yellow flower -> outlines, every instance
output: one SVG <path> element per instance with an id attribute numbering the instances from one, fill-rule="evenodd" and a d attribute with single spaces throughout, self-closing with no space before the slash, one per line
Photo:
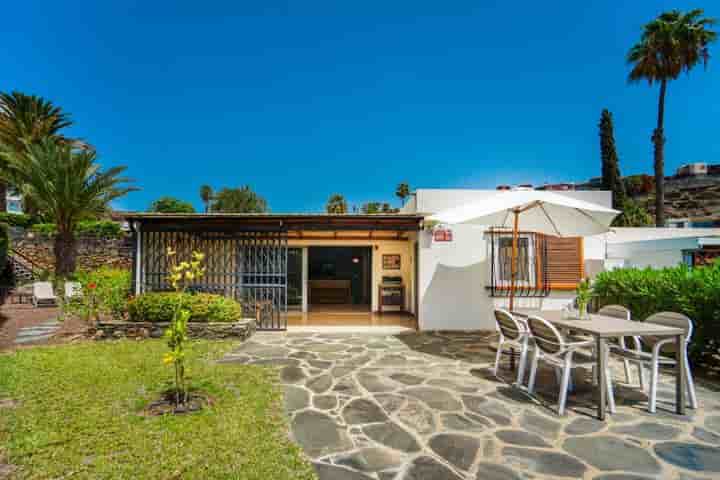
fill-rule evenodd
<path id="1" fill-rule="evenodd" d="M 174 363 L 174 358 L 173 354 L 168 352 L 169 353 L 165 353 L 163 357 L 163 363 L 167 365 L 173 363 Z"/>
<path id="2" fill-rule="evenodd" d="M 193 280 L 194 278 L 194 274 L 192 273 L 194 272 L 188 271 L 186 272 L 185 273 L 185 278 L 188 280 Z"/>
<path id="3" fill-rule="evenodd" d="M 194 259 L 199 262 L 203 260 L 205 258 L 205 254 L 201 252 L 196 251 L 192 253 Z"/>

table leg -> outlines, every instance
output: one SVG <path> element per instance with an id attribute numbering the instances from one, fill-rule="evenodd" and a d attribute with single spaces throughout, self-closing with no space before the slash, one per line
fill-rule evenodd
<path id="1" fill-rule="evenodd" d="M 606 343 L 604 338 L 598 336 L 596 339 L 596 350 L 597 364 L 596 368 L 598 384 L 597 393 L 598 417 L 601 421 L 605 421 L 606 409 L 607 390 L 606 379 L 606 360 L 605 353 Z"/>
<path id="2" fill-rule="evenodd" d="M 676 410 L 677 414 L 681 415 L 685 414 L 686 404 L 685 400 L 686 370 L 684 350 L 685 348 L 685 335 L 678 335 L 676 339 Z"/>

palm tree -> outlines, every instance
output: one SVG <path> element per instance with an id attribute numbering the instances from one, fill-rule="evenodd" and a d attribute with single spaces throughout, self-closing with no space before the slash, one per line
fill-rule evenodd
<path id="1" fill-rule="evenodd" d="M 395 195 L 401 199 L 401 206 L 404 206 L 405 200 L 410 194 L 410 189 L 408 183 L 403 182 L 399 184 L 398 185 L 396 189 Z"/>
<path id="2" fill-rule="evenodd" d="M 716 23 L 714 19 L 703 17 L 704 12 L 700 9 L 695 9 L 685 13 L 675 10 L 663 13 L 654 20 L 644 26 L 640 41 L 630 49 L 626 60 L 633 66 L 628 79 L 632 83 L 644 80 L 652 85 L 658 82 L 660 86 L 658 106 L 657 124 L 652 136 L 654 148 L 654 162 L 656 191 L 655 204 L 656 226 L 664 226 L 665 221 L 664 216 L 664 114 L 667 86 L 670 81 L 677 79 L 682 72 L 688 72 L 700 63 L 706 66 L 709 59 L 708 45 L 716 39 L 717 34 L 708 28 Z"/>
<path id="3" fill-rule="evenodd" d="M 56 106 L 52 102 L 35 95 L 28 95 L 15 91 L 11 93 L 0 93 L 0 145 L 4 145 L 14 151 L 20 153 L 24 152 L 26 144 L 36 144 L 47 138 L 52 138 L 59 142 L 71 144 L 80 147 L 89 147 L 80 141 L 63 136 L 60 131 L 72 125 L 69 115 Z M 3 180 L 0 184 L 0 211 L 6 211 L 6 199 L 7 185 Z"/>
<path id="4" fill-rule="evenodd" d="M 107 210 L 112 201 L 138 188 L 122 185 L 131 181 L 121 175 L 126 167 L 114 167 L 102 172 L 94 150 L 78 150 L 67 144 L 58 143 L 55 139 L 49 138 L 35 143 L 27 143 L 25 152 L 19 152 L 6 147 L 0 152 L 0 156 L 5 162 L 6 168 L 2 173 L 3 179 L 19 186 L 22 194 L 33 201 L 46 218 L 56 224 L 57 232 L 54 245 L 55 265 L 55 273 L 61 277 L 73 273 L 76 267 L 76 246 L 75 229 L 79 221 L 88 216 L 101 214 Z"/>
<path id="5" fill-rule="evenodd" d="M 207 185 L 202 185 L 200 188 L 200 196 L 205 206 L 205 213 L 209 212 L 210 203 L 213 198 L 213 190 L 211 186 Z"/>
<path id="6" fill-rule="evenodd" d="M 329 198 L 326 204 L 326 212 L 332 214 L 343 214 L 347 213 L 348 209 L 347 203 L 343 195 L 339 194 L 332 194 Z"/>

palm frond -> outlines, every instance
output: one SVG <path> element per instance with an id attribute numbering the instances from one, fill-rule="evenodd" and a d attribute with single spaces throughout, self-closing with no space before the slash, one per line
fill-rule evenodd
<path id="1" fill-rule="evenodd" d="M 640 41 L 630 49 L 627 55 L 627 61 L 632 67 L 628 77 L 629 83 L 645 80 L 650 84 L 660 81 L 676 79 L 682 72 L 688 72 L 700 63 L 706 66 L 710 58 L 708 45 L 717 39 L 717 34 L 710 28 L 717 23 L 715 19 L 703 17 L 704 13 L 702 9 L 695 9 L 685 13 L 675 10 L 663 13 L 654 20 L 644 26 Z"/>
<path id="2" fill-rule="evenodd" d="M 48 138 L 38 143 L 27 144 L 24 152 L 17 152 L 7 149 L 1 150 L 0 157 L 6 161 L 6 174 L 37 207 L 51 221 L 57 224 L 59 232 L 71 233 L 76 223 L 86 216 L 101 213 L 106 210 L 111 201 L 138 189 L 130 184 L 132 180 L 123 176 L 126 167 L 114 167 L 103 171 L 97 162 L 96 152 L 92 150 L 78 150 L 67 144 L 60 143 Z"/>
<path id="3" fill-rule="evenodd" d="M 0 93 L 0 143 L 11 146 L 17 151 L 24 151 L 24 143 L 37 143 L 46 138 L 53 138 L 58 142 L 72 145 L 76 148 L 91 148 L 89 144 L 80 140 L 68 138 L 61 133 L 62 130 L 72 125 L 73 121 L 68 114 L 59 107 L 41 97 L 33 95 L 27 95 L 16 91 L 9 93 Z"/>

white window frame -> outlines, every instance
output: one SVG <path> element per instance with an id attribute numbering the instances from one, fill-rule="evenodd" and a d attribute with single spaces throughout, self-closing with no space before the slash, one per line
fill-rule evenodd
<path id="1" fill-rule="evenodd" d="M 523 239 L 527 242 L 528 253 L 527 257 L 529 265 L 527 269 L 528 273 L 528 279 L 524 280 L 517 278 L 515 284 L 516 287 L 535 287 L 537 282 L 536 262 L 534 261 L 536 257 L 535 244 L 531 238 L 531 234 L 519 234 L 518 239 L 518 248 Z M 502 244 L 506 241 L 510 243 L 509 248 L 512 248 L 512 235 L 497 236 L 495 248 L 496 254 L 494 257 L 494 268 L 497 280 L 497 286 L 503 288 L 511 286 L 511 271 L 505 272 L 502 267 Z M 507 273 L 507 278 L 502 274 Z"/>

